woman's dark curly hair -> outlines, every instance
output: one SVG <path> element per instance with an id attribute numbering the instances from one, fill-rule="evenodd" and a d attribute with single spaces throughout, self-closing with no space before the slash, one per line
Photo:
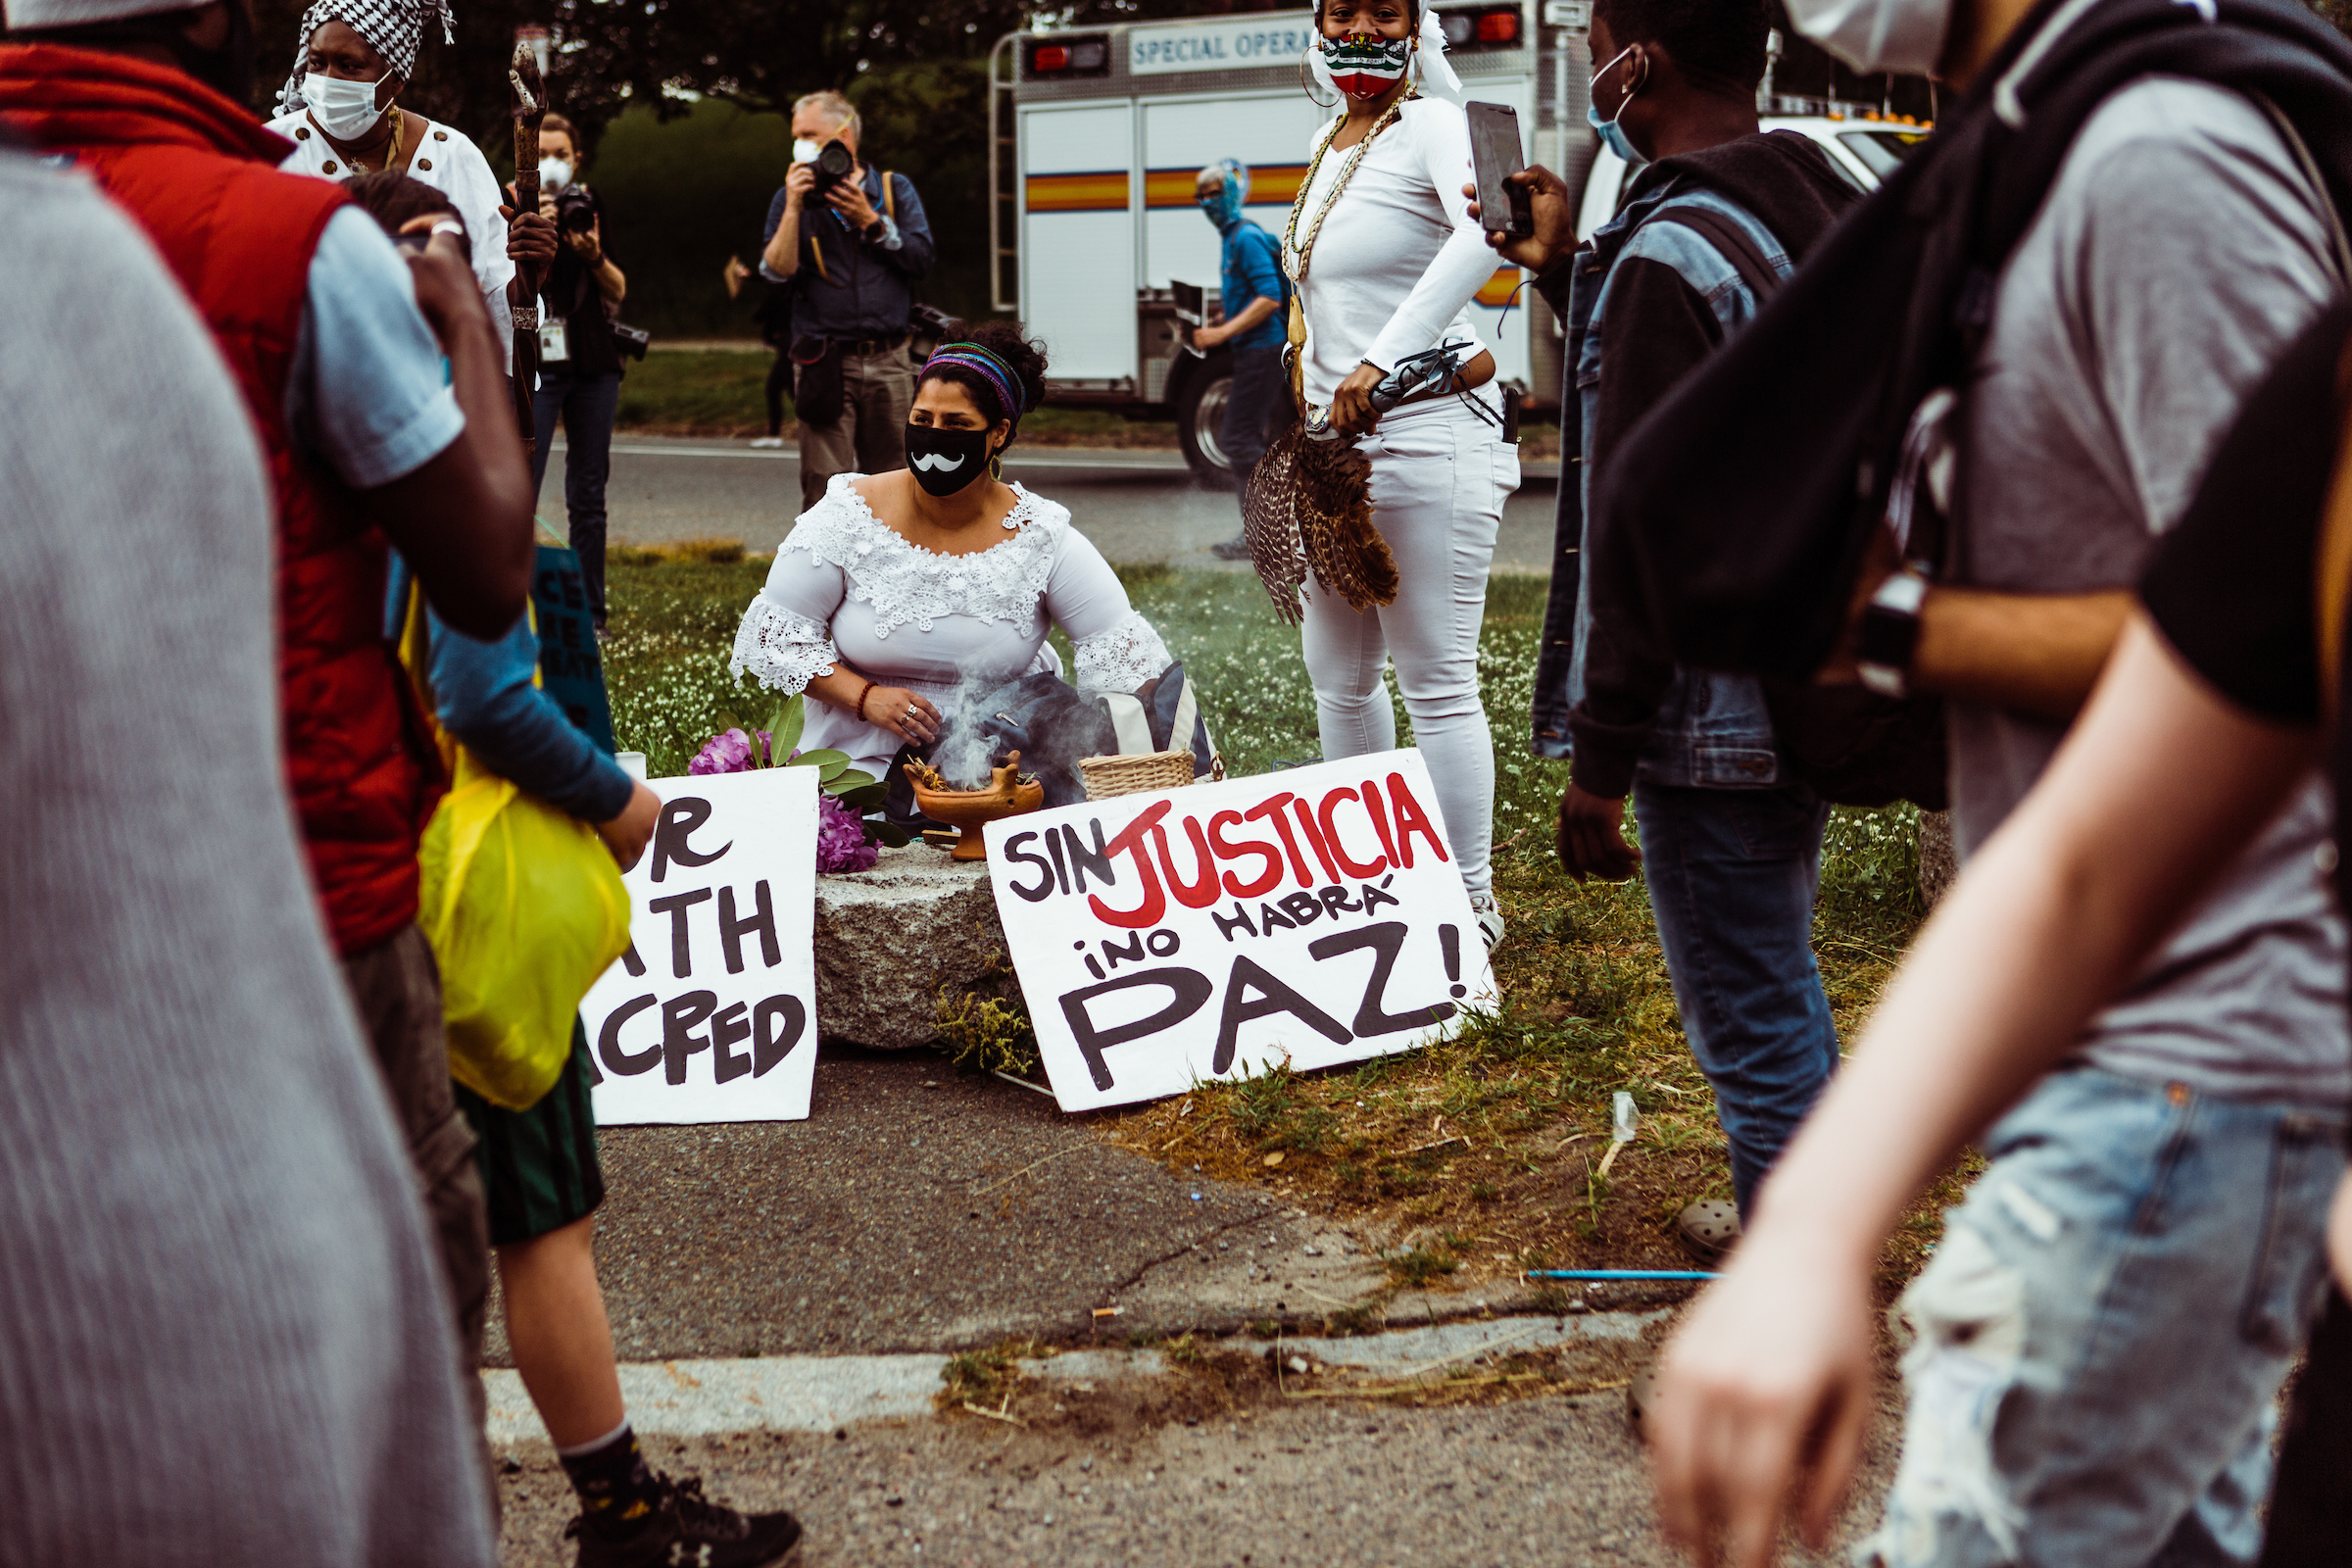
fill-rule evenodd
<path id="1" fill-rule="evenodd" d="M 1010 445 L 1023 415 L 1043 404 L 1048 364 L 1043 344 L 1028 339 L 1018 322 L 992 322 L 972 329 L 956 342 L 983 348 L 1012 371 L 1021 406 L 1008 408 L 995 378 L 982 370 L 955 361 L 935 358 L 923 367 L 916 386 L 935 380 L 949 381 L 964 389 L 991 427 L 1007 418 L 1015 425 L 1004 445 Z M 956 344 L 943 342 L 938 353 L 951 353 Z"/>

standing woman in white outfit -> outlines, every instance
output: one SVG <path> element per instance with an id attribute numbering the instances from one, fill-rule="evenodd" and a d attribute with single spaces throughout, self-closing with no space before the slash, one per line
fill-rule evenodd
<path id="1" fill-rule="evenodd" d="M 280 114 L 269 126 L 295 143 L 281 170 L 335 179 L 391 169 L 447 194 L 466 226 L 473 266 L 513 370 L 510 306 L 531 304 L 532 285 L 517 276 L 517 261 L 541 276 L 557 249 L 553 223 L 534 213 L 512 224 L 497 178 L 471 139 L 398 105 L 428 22 L 440 21 L 446 41 L 452 41 L 449 0 L 314 0 L 300 20 L 295 65 L 281 95 Z"/>
<path id="2" fill-rule="evenodd" d="M 1346 111 L 1320 133 L 1284 240 L 1285 267 L 1298 287 L 1306 332 L 1302 369 L 1304 397 L 1369 457 L 1373 522 L 1395 555 L 1401 586 L 1393 604 L 1359 612 L 1310 579 L 1304 590 L 1303 657 L 1315 690 L 1323 757 L 1334 760 L 1395 747 L 1396 722 L 1381 671 L 1393 657 L 1402 699 L 1438 792 L 1450 842 L 1490 949 L 1502 935 L 1490 870 L 1494 784 L 1492 739 L 1476 677 L 1488 573 L 1504 500 L 1520 483 L 1516 447 L 1502 442 L 1500 401 L 1483 389 L 1495 372 L 1492 354 L 1477 352 L 1452 386 L 1375 414 L 1368 394 L 1401 360 L 1443 344 L 1476 344 L 1469 304 L 1494 269 L 1462 191 L 1471 172 L 1468 127 L 1435 16 L 1418 0 L 1319 0 L 1319 43 L 1308 61 L 1317 79 L 1342 95 Z"/>

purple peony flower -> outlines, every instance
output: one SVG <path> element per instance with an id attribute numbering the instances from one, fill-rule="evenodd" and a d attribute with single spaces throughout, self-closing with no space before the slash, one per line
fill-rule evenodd
<path id="1" fill-rule="evenodd" d="M 730 728 L 712 737 L 689 763 L 689 775 L 696 776 L 751 770 L 754 766 L 751 737 L 739 728 Z M 771 739 L 769 731 L 758 731 L 763 748 Z"/>
<path id="2" fill-rule="evenodd" d="M 859 811 L 830 795 L 820 793 L 816 860 L 818 872 L 862 871 L 876 865 L 879 850 L 866 839 Z"/>

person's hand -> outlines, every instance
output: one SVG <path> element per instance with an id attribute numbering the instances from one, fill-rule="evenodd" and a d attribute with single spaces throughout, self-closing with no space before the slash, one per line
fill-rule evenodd
<path id="1" fill-rule="evenodd" d="M 601 243 L 601 220 L 593 220 L 588 230 L 567 233 L 564 237 L 573 251 L 583 262 L 592 267 L 601 265 L 603 258 Z"/>
<path id="2" fill-rule="evenodd" d="M 1644 1418 L 1660 1523 L 1669 1541 L 1701 1562 L 1721 1560 L 1738 1568 L 1764 1568 L 1771 1560 L 1785 1507 L 1796 1501 L 1799 1526 L 1810 1544 L 1821 1549 L 1851 1478 L 1875 1398 L 1868 1266 L 1812 1242 L 1784 1242 L 1766 1226 L 1746 1237 L 1723 1279 L 1704 1291 L 1660 1358 L 1658 1387 Z M 1807 1472 L 1801 1498 L 1789 1495 L 1799 1470 Z M 1722 1556 L 1711 1555 L 1720 1531 Z"/>
<path id="3" fill-rule="evenodd" d="M 517 214 L 510 207 L 502 207 L 501 212 L 509 223 L 508 256 L 516 264 L 518 270 L 529 282 L 531 292 L 536 293 L 557 252 L 557 231 L 553 222 L 539 213 Z"/>
<path id="4" fill-rule="evenodd" d="M 420 214 L 401 225 L 400 234 L 426 233 L 431 236 L 423 251 L 402 251 L 411 270 L 417 307 L 446 350 L 460 332 L 494 330 L 477 280 L 453 233 L 431 231 L 448 219 L 443 213 Z"/>
<path id="5" fill-rule="evenodd" d="M 1902 565 L 1899 548 L 1890 529 L 1883 525 L 1876 529 L 1851 595 L 1844 629 L 1831 659 L 1815 673 L 1815 683 L 1828 686 L 1860 684 L 1858 659 L 1862 620 L 1874 594 Z"/>
<path id="6" fill-rule="evenodd" d="M 620 813 L 597 826 L 597 832 L 624 872 L 633 867 L 643 854 L 657 825 L 662 806 L 661 798 L 643 781 L 635 781 L 628 803 Z"/>
<path id="7" fill-rule="evenodd" d="M 1204 350 L 1212 349 L 1226 342 L 1232 334 L 1230 328 L 1220 320 L 1195 328 L 1191 338 L 1196 347 Z"/>
<path id="8" fill-rule="evenodd" d="M 864 166 L 858 164 L 850 176 L 837 182 L 826 194 L 828 204 L 847 219 L 853 227 L 861 231 L 875 222 L 879 216 L 866 195 L 863 186 Z"/>
<path id="9" fill-rule="evenodd" d="M 930 701 L 907 689 L 877 684 L 866 694 L 862 709 L 865 720 L 919 748 L 927 745 L 938 736 L 942 722 L 940 712 Z"/>
<path id="10" fill-rule="evenodd" d="M 1540 273 L 1576 246 L 1576 205 L 1567 184 L 1543 166 L 1530 166 L 1507 176 L 1504 183 L 1529 190 L 1533 232 L 1516 237 L 1495 229 L 1487 232 L 1488 243 L 1505 259 Z M 1463 186 L 1471 218 L 1483 216 L 1474 185 Z"/>
<path id="11" fill-rule="evenodd" d="M 1361 364 L 1336 388 L 1331 409 L 1331 421 L 1334 428 L 1343 435 L 1357 436 L 1370 432 L 1377 424 L 1381 416 L 1370 401 L 1370 394 L 1386 376 L 1387 372 L 1367 363 Z"/>
<path id="12" fill-rule="evenodd" d="M 731 300 L 739 297 L 742 286 L 753 274 L 751 270 L 744 265 L 738 256 L 731 255 L 722 269 L 722 281 Z"/>
<path id="13" fill-rule="evenodd" d="M 1563 791 L 1559 810 L 1556 849 L 1564 871 L 1580 882 L 1590 876 L 1615 882 L 1631 877 L 1641 862 L 1641 851 L 1625 841 L 1622 831 L 1624 801 L 1594 795 L 1572 783 Z"/>
<path id="14" fill-rule="evenodd" d="M 811 164 L 795 164 L 787 172 L 783 186 L 788 210 L 797 211 L 816 187 L 815 169 Z"/>

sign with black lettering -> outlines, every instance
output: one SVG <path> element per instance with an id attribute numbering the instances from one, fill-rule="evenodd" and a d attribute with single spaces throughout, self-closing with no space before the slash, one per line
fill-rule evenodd
<path id="1" fill-rule="evenodd" d="M 653 840 L 625 880 L 632 899 L 631 947 L 590 991 L 581 1008 L 595 1066 L 594 1107 L 600 1125 L 807 1119 L 816 1052 L 813 924 L 817 768 L 766 768 L 737 773 L 649 780 L 663 804 Z"/>
<path id="2" fill-rule="evenodd" d="M 1247 778 L 1089 803 L 989 822 L 985 834 L 994 892 L 1056 1101 L 1069 1112 L 1182 1093 L 1197 1081 L 1242 1077 L 1285 1059 L 1301 1070 L 1408 1050 L 1453 1033 L 1466 1007 L 1494 1005 L 1497 994 L 1420 754 L 1407 749 Z"/>

